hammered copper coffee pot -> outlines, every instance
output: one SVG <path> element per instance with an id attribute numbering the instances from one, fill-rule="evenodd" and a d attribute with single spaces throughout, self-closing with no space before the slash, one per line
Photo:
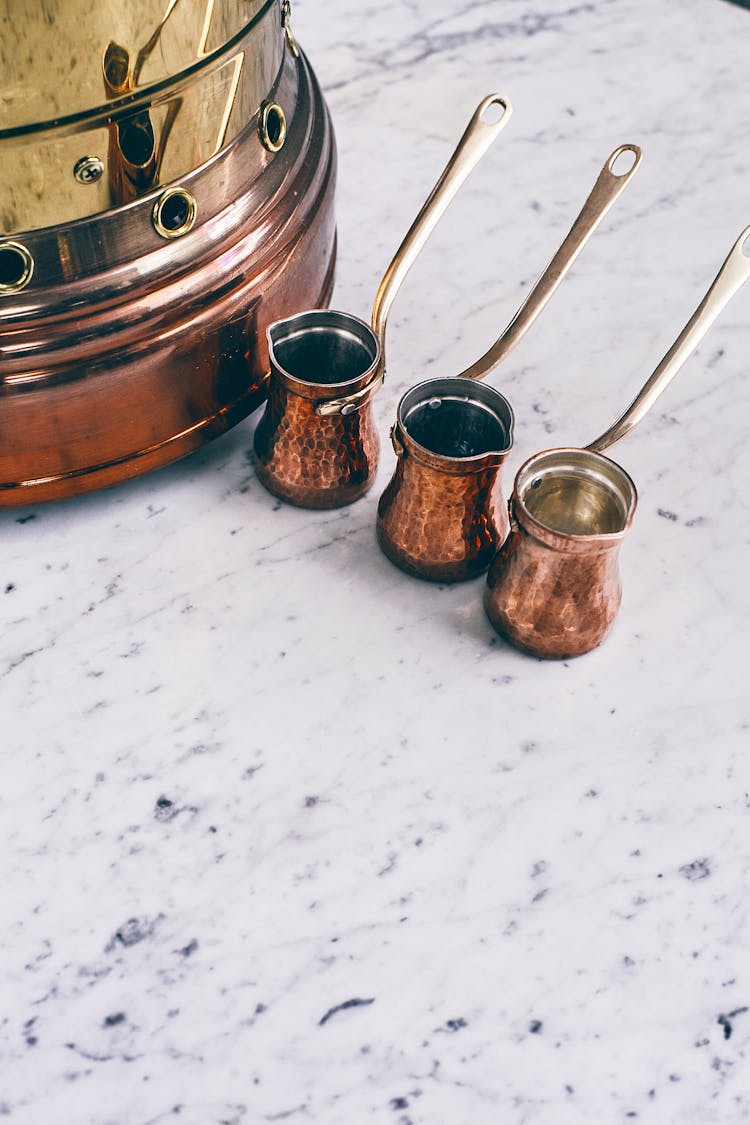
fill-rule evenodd
<path id="1" fill-rule="evenodd" d="M 528 459 L 518 471 L 510 504 L 511 532 L 490 568 L 484 606 L 494 628 L 517 647 L 541 658 L 566 658 L 580 655 L 599 645 L 609 633 L 621 603 L 621 587 L 618 565 L 619 547 L 631 525 L 637 504 L 636 488 L 628 473 L 602 453 L 638 424 L 690 356 L 726 304 L 750 276 L 750 259 L 744 245 L 750 250 L 750 226 L 740 236 L 692 318 L 627 410 L 609 429 L 584 449 L 566 448 L 543 451 Z"/>
<path id="2" fill-rule="evenodd" d="M 388 267 L 375 298 L 371 327 L 353 314 L 324 310 L 306 311 L 271 324 L 267 332 L 271 368 L 266 409 L 254 436 L 257 477 L 270 492 L 300 507 L 323 509 L 351 504 L 369 489 L 378 464 L 379 441 L 372 417 L 371 397 L 383 382 L 385 367 L 385 333 L 389 309 L 411 266 L 463 182 L 510 119 L 512 109 L 509 101 L 499 94 L 491 94 L 479 104 L 449 162 Z"/>
<path id="3" fill-rule="evenodd" d="M 568 235 L 502 335 L 479 360 L 456 377 L 428 380 L 410 389 L 401 399 L 391 436 L 397 459 L 394 475 L 379 502 L 377 522 L 378 542 L 389 559 L 409 574 L 434 581 L 449 582 L 473 578 L 485 571 L 508 532 L 508 515 L 502 492 L 501 472 L 513 440 L 513 411 L 500 392 L 478 383 L 514 348 L 549 301 L 594 230 L 638 168 L 643 153 L 636 145 L 621 145 L 610 154 Z M 635 157 L 627 170 L 617 173 L 613 167 L 626 152 Z"/>

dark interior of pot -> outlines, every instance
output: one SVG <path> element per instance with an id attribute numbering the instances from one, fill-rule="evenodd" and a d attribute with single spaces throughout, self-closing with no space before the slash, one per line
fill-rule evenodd
<path id="1" fill-rule="evenodd" d="M 329 385 L 351 382 L 361 377 L 372 367 L 379 354 L 377 341 L 369 326 L 347 314 L 323 311 L 311 311 L 271 327 L 270 334 L 274 362 L 287 374 L 299 381 L 310 384 Z"/>
<path id="2" fill-rule="evenodd" d="M 520 471 L 517 490 L 526 511 L 539 522 L 554 532 L 573 536 L 616 535 L 626 529 L 635 506 L 635 491 L 629 478 L 614 462 L 586 450 L 560 450 L 540 455 Z"/>
<path id="3" fill-rule="evenodd" d="M 420 445 L 435 455 L 450 458 L 468 458 L 505 450 L 508 446 L 508 434 L 502 422 L 493 411 L 483 404 L 456 397 L 436 396 L 419 402 L 409 411 L 404 419 L 408 434 Z"/>

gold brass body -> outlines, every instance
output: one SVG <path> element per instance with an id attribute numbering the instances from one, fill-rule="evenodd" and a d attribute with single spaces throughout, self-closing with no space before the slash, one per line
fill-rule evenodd
<path id="1" fill-rule="evenodd" d="M 0 47 L 0 146 L 5 155 L 0 186 L 0 237 L 86 218 L 142 195 L 159 185 L 179 182 L 236 138 L 257 112 L 280 72 L 285 42 L 290 44 L 289 8 L 275 0 L 131 0 L 118 4 L 93 3 L 89 0 L 45 0 L 45 4 L 20 0 L 7 0 Z M 80 179 L 81 160 L 99 161 L 109 174 Z"/>

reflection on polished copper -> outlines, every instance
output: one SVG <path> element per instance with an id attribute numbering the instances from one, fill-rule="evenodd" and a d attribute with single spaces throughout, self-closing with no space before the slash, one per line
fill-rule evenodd
<path id="1" fill-rule="evenodd" d="M 245 417 L 265 398 L 269 360 L 265 334 L 267 324 L 311 303 L 327 304 L 332 290 L 335 253 L 335 146 L 329 116 L 308 63 L 288 50 L 275 87 L 263 90 L 284 108 L 288 131 L 283 149 L 273 155 L 263 148 L 258 133 L 259 110 L 230 144 L 213 159 L 182 178 L 179 185 L 197 204 L 196 224 L 177 241 L 159 236 L 151 221 L 158 191 L 79 223 L 31 231 L 22 239 L 34 260 L 33 278 L 21 292 L 0 293 L 0 508 L 54 499 L 109 485 L 176 460 Z M 285 42 L 277 4 L 279 51 Z"/>
<path id="2" fill-rule="evenodd" d="M 511 501 L 512 529 L 489 570 L 484 606 L 494 628 L 520 649 L 542 658 L 571 658 L 597 647 L 610 631 L 622 600 L 618 563 L 619 547 L 632 523 L 637 501 L 636 489 L 628 474 L 610 459 L 586 450 L 563 449 L 543 452 L 528 460 L 518 472 Z"/>
<path id="3" fill-rule="evenodd" d="M 414 576 L 440 582 L 453 582 L 473 578 L 485 572 L 508 530 L 508 516 L 502 493 L 502 468 L 512 444 L 513 413 L 505 398 L 491 387 L 463 378 L 431 379 L 414 387 L 402 398 L 392 436 L 397 458 L 396 470 L 378 505 L 377 532 L 380 547 L 392 562 Z"/>

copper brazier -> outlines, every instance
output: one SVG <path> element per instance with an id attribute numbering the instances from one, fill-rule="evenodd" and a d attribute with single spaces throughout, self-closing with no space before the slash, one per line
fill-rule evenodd
<path id="1" fill-rule="evenodd" d="M 90 5 L 73 26 L 79 0 L 51 0 L 54 29 L 41 34 L 42 10 L 11 0 L 18 8 L 11 25 L 16 41 L 0 45 L 7 112 L 0 134 L 6 169 L 0 195 L 0 507 L 54 499 L 109 485 L 180 458 L 242 419 L 264 399 L 269 363 L 265 334 L 267 324 L 302 307 L 327 304 L 331 294 L 335 253 L 334 195 L 336 156 L 331 121 L 315 79 L 291 32 L 288 3 L 271 0 L 195 0 L 165 6 L 158 0 L 131 0 L 126 6 Z M 21 42 L 32 65 L 26 75 L 14 54 Z M 40 72 L 52 88 L 34 89 Z"/>

